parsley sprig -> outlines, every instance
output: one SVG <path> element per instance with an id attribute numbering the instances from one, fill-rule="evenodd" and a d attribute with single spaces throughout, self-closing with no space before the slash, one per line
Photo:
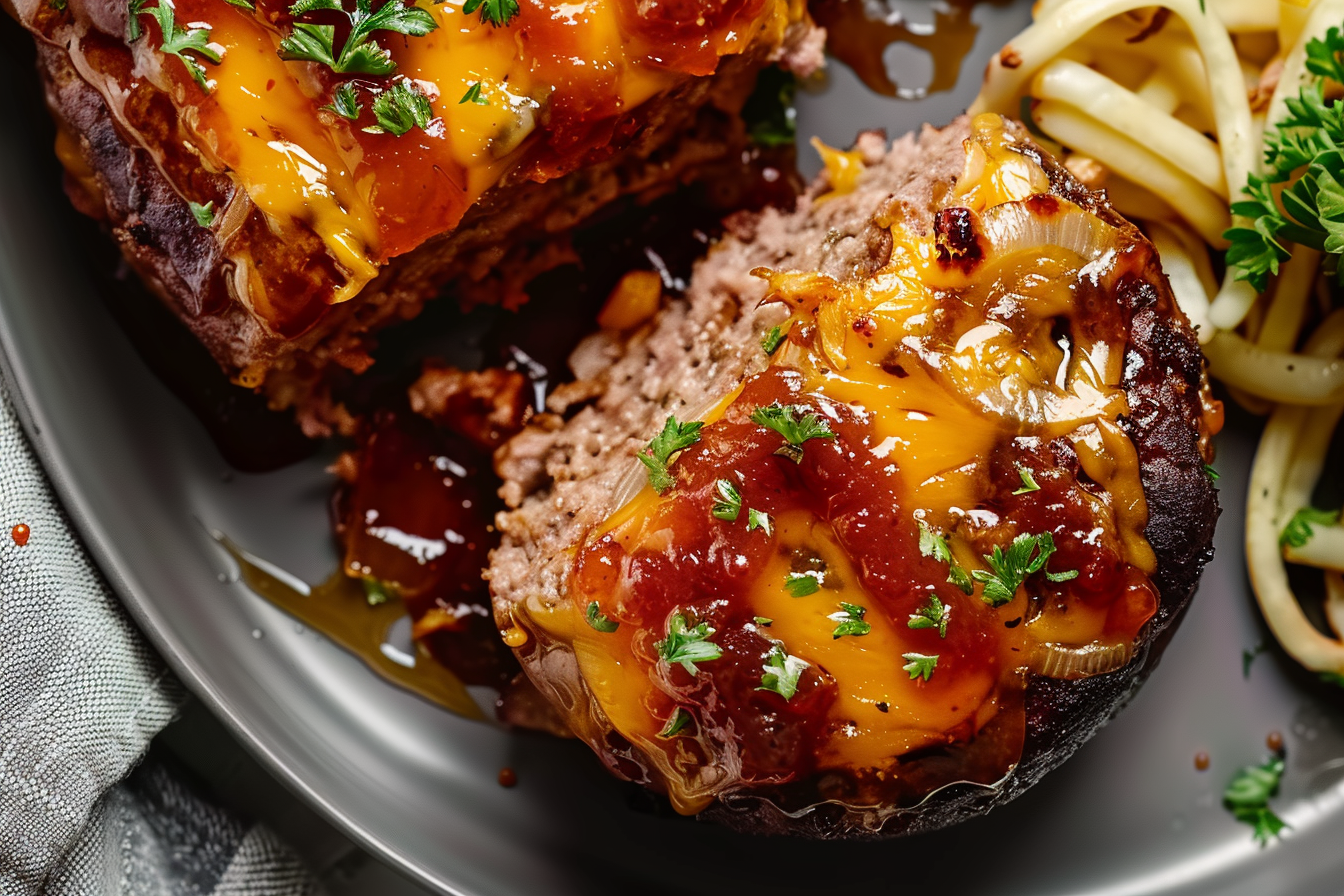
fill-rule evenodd
<path id="1" fill-rule="evenodd" d="M 785 587 L 786 592 L 792 597 L 799 598 L 815 594 L 819 590 L 821 578 L 819 574 L 811 573 L 789 573 L 786 578 Z"/>
<path id="2" fill-rule="evenodd" d="M 711 515 L 718 519 L 729 522 L 736 521 L 740 515 L 742 503 L 742 497 L 738 489 L 727 479 L 718 479 L 715 484 L 715 488 L 718 498 L 711 507 Z"/>
<path id="3" fill-rule="evenodd" d="M 1040 486 L 1036 481 L 1032 471 L 1026 467 L 1019 467 L 1018 471 L 1021 487 L 1013 491 L 1011 495 L 1018 496 L 1031 493 L 1040 490 Z"/>
<path id="4" fill-rule="evenodd" d="M 973 593 L 973 583 L 965 569 L 958 564 L 951 554 L 950 548 L 944 536 L 935 531 L 922 520 L 917 520 L 919 531 L 919 548 L 922 555 L 936 560 L 949 566 L 949 573 L 947 581 L 955 585 L 965 594 Z"/>
<path id="5" fill-rule="evenodd" d="M 908 662 L 901 668 L 909 674 L 910 680 L 921 678 L 925 681 L 930 680 L 936 668 L 940 655 L 929 655 L 912 652 L 901 655 Z"/>
<path id="6" fill-rule="evenodd" d="M 1048 531 L 1035 535 L 1024 533 L 1017 536 L 1006 551 L 996 545 L 990 555 L 983 555 L 991 570 L 975 570 L 971 574 L 975 580 L 984 584 L 982 599 L 992 607 L 998 607 L 1011 601 L 1027 576 L 1043 571 L 1050 557 L 1056 550 L 1052 534 Z M 1047 579 L 1054 582 L 1062 582 L 1077 578 L 1079 573 L 1076 569 L 1062 572 L 1045 572 Z"/>
<path id="7" fill-rule="evenodd" d="M 1280 264 L 1291 255 L 1284 243 L 1295 243 L 1338 255 L 1344 252 L 1344 104 L 1325 100 L 1325 79 L 1344 83 L 1344 35 L 1338 27 L 1330 28 L 1323 39 L 1313 39 L 1307 43 L 1305 66 L 1318 79 L 1301 87 L 1297 96 L 1284 99 L 1289 113 L 1264 136 L 1266 175 L 1251 175 L 1245 188 L 1245 198 L 1231 205 L 1232 214 L 1249 220 L 1249 226 L 1235 225 L 1223 234 L 1231 243 L 1226 256 L 1227 264 L 1236 270 L 1237 279 L 1248 281 L 1257 291 L 1264 292 L 1269 275 L 1278 273 Z"/>
<path id="8" fill-rule="evenodd" d="M 862 636 L 871 633 L 871 625 L 864 620 L 866 613 L 866 608 L 846 602 L 840 602 L 841 611 L 828 615 L 829 620 L 838 622 L 832 634 L 834 640 L 845 636 Z"/>
<path id="9" fill-rule="evenodd" d="M 290 7 L 289 13 L 297 18 L 316 11 L 330 11 L 344 14 L 350 23 L 350 32 L 339 52 L 335 48 L 335 26 L 296 22 L 290 35 L 281 41 L 278 53 L 283 60 L 310 61 L 325 65 L 338 74 L 388 75 L 397 69 L 389 52 L 373 39 L 376 32 L 388 31 L 408 36 L 423 36 L 437 29 L 437 24 L 430 12 L 399 0 L 388 0 L 376 11 L 372 10 L 371 0 L 357 0 L 354 13 L 346 12 L 340 0 L 297 0 Z"/>
<path id="10" fill-rule="evenodd" d="M 600 611 L 599 601 L 592 601 L 587 605 L 585 616 L 587 624 L 596 631 L 603 633 L 614 633 L 619 627 L 619 622 L 612 620 Z"/>
<path id="11" fill-rule="evenodd" d="M 1299 509 L 1285 526 L 1280 535 L 1280 547 L 1304 547 L 1314 535 L 1314 526 L 1325 526 L 1337 524 L 1341 518 L 1339 512 L 1323 510 L 1308 506 Z"/>
<path id="12" fill-rule="evenodd" d="M 202 89 L 209 93 L 210 86 L 203 60 L 213 64 L 220 64 L 223 54 L 210 44 L 211 29 L 207 27 L 182 28 L 176 24 L 174 8 L 161 0 L 153 7 L 146 6 L 146 0 L 130 0 L 126 35 L 128 42 L 137 41 L 143 33 L 138 17 L 146 14 L 151 15 L 159 24 L 163 39 L 160 48 L 162 52 L 177 57 L 191 76 Z"/>
<path id="13" fill-rule="evenodd" d="M 750 416 L 752 422 L 775 431 L 785 438 L 786 443 L 776 450 L 775 454 L 785 457 L 796 463 L 801 463 L 804 443 L 813 439 L 835 439 L 836 435 L 826 422 L 805 406 L 788 406 L 775 402 L 768 406 L 758 407 Z"/>
<path id="14" fill-rule="evenodd" d="M 796 693 L 801 674 L 809 665 L 804 659 L 788 654 L 782 643 L 775 643 L 767 658 L 761 679 L 761 685 L 754 690 L 775 692 L 788 701 Z"/>
<path id="15" fill-rule="evenodd" d="M 1262 847 L 1288 827 L 1268 806 L 1268 800 L 1277 794 L 1282 776 L 1285 770 L 1285 762 L 1281 756 L 1274 756 L 1262 765 L 1248 766 L 1237 772 L 1224 791 L 1223 802 L 1237 820 L 1252 826 L 1254 838 Z"/>
<path id="16" fill-rule="evenodd" d="M 684 707 L 677 707 L 657 736 L 663 739 L 667 739 L 676 736 L 693 720 L 690 714 Z"/>
<path id="17" fill-rule="evenodd" d="M 368 133 L 375 134 L 388 133 L 400 137 L 415 127 L 425 129 L 433 119 L 433 110 L 428 97 L 411 82 L 402 80 L 396 83 L 390 88 L 378 94 L 373 100 L 372 109 L 378 124 L 361 129 Z"/>
<path id="18" fill-rule="evenodd" d="M 352 121 L 358 118 L 363 107 L 358 100 L 356 89 L 352 82 L 344 82 L 335 88 L 332 95 L 332 102 L 321 108 Z"/>
<path id="19" fill-rule="evenodd" d="M 469 102 L 478 105 L 490 105 L 490 101 L 481 94 L 482 82 L 477 81 L 470 86 L 458 102 L 459 105 L 468 103 Z"/>
<path id="20" fill-rule="evenodd" d="M 909 617 L 908 628 L 915 630 L 936 628 L 941 638 L 945 639 L 951 608 L 943 603 L 936 595 L 930 594 L 926 604 Z"/>
<path id="21" fill-rule="evenodd" d="M 508 24 L 520 12 L 517 0 L 468 0 L 463 5 L 462 9 L 463 13 L 469 15 L 479 10 L 481 22 L 497 27 Z"/>
<path id="22" fill-rule="evenodd" d="M 208 228 L 212 226 L 215 219 L 215 212 L 213 200 L 202 204 L 194 201 L 188 201 L 189 210 L 198 226 L 204 228 Z"/>
<path id="23" fill-rule="evenodd" d="M 666 637 L 655 645 L 658 655 L 670 664 L 679 663 L 688 673 L 695 675 L 699 671 L 695 663 L 716 660 L 722 656 L 722 651 L 719 646 L 708 640 L 715 630 L 704 621 L 692 628 L 688 626 L 685 616 L 676 612 L 669 621 Z"/>
<path id="24" fill-rule="evenodd" d="M 641 453 L 638 457 L 646 468 L 649 484 L 660 494 L 664 494 L 676 484 L 676 480 L 669 470 L 669 466 L 674 455 L 699 441 L 702 422 L 679 423 L 671 414 L 666 420 L 663 430 L 651 440 L 648 446 L 648 453 Z"/>

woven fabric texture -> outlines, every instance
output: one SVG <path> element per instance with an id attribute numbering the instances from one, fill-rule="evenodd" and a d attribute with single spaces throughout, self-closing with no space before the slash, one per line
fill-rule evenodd
<path id="1" fill-rule="evenodd" d="M 292 852 L 262 827 L 248 825 L 201 799 L 161 764 L 150 762 L 124 780 L 143 756 L 152 737 L 170 721 L 186 695 L 102 581 L 68 523 L 22 433 L 7 392 L 0 385 L 0 896 L 157 896 L 161 894 L 285 896 L 315 893 L 317 888 Z M 13 533 L 18 525 L 27 526 L 27 543 Z"/>

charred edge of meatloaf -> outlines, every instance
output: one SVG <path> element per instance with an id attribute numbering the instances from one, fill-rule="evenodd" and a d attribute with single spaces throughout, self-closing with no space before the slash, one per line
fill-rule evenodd
<path id="1" fill-rule="evenodd" d="M 1145 533 L 1158 559 L 1158 569 L 1152 580 L 1161 594 L 1157 614 L 1142 635 L 1134 659 L 1122 670 L 1081 680 L 1063 680 L 1032 676 L 1026 694 L 1026 736 L 1020 762 L 998 790 L 957 784 L 934 793 L 923 805 L 894 815 L 877 834 L 863 827 L 860 813 L 827 803 L 797 818 L 785 814 L 767 795 L 747 792 L 731 797 L 732 805 L 717 804 L 698 816 L 748 833 L 793 835 L 821 839 L 873 836 L 888 837 L 939 829 L 984 813 L 1017 797 L 1070 756 L 1124 707 L 1154 669 L 1198 583 L 1202 568 L 1213 556 L 1213 531 L 1220 512 L 1216 489 L 1205 471 L 1200 439 L 1204 432 L 1203 393 L 1208 388 L 1206 365 L 1195 336 L 1164 279 L 1126 277 L 1118 285 L 1117 296 L 1132 315 L 1122 380 L 1130 408 L 1123 424 L 1136 447 L 1150 516 Z M 1134 233 L 1136 228 L 1111 208 L 1104 195 L 1087 190 L 1055 160 L 1031 144 L 1023 152 L 1040 163 L 1050 179 L 1052 192 L 1085 208 L 1111 224 Z M 1143 270 L 1161 271 L 1155 250 L 1144 240 L 1140 250 L 1149 254 Z"/>
<path id="2" fill-rule="evenodd" d="M 214 234 L 197 226 L 174 183 L 209 183 L 208 193 L 229 197 L 236 188 L 226 176 L 208 174 L 189 160 L 159 159 L 123 133 L 100 94 L 78 72 L 68 50 L 39 39 L 39 67 L 46 85 L 48 104 L 59 126 L 78 140 L 79 150 L 96 183 L 96 192 L 69 176 L 66 184 L 78 209 L 104 220 L 130 264 L 231 374 L 259 361 L 271 366 L 265 389 L 274 404 L 296 407 L 309 435 L 329 435 L 333 402 L 324 383 L 329 366 L 338 365 L 360 373 L 370 363 L 367 333 L 413 315 L 450 280 L 480 285 L 494 295 L 519 296 L 527 279 L 568 258 L 566 230 L 618 196 L 650 193 L 694 178 L 703 170 L 732 157 L 747 145 L 748 137 L 738 113 L 763 62 L 759 55 L 726 57 L 715 76 L 692 80 L 644 104 L 632 114 L 637 124 L 634 140 L 609 157 L 549 183 L 505 183 L 486 193 L 454 230 L 394 260 L 352 301 L 328 308 L 317 323 L 291 340 L 270 332 L 229 294 L 224 282 L 226 258 Z M 253 207 L 230 247 L 247 249 L 259 264 L 286 270 L 310 268 L 328 257 L 315 234 L 286 241 L 271 239 L 262 213 Z M 181 144 L 181 125 L 166 95 L 144 82 L 135 90 L 135 125 L 156 148 Z M 92 30 L 79 49 L 111 69 L 130 63 L 126 49 Z M 787 34 L 786 59 L 813 44 L 810 25 L 796 25 Z M 334 268 L 314 276 L 339 277 Z"/>

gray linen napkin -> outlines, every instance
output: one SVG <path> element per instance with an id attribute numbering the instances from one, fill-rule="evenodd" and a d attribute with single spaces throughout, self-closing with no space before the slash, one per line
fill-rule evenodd
<path id="1" fill-rule="evenodd" d="M 0 896 L 178 896 L 226 896 L 306 896 L 319 890 L 294 854 L 264 827 L 247 824 L 199 797 L 165 765 L 151 759 L 125 778 L 144 755 L 152 737 L 170 721 L 186 696 L 184 690 L 148 645 L 100 577 L 72 531 L 24 437 L 4 386 L 0 383 Z M 29 543 L 19 546 L 10 533 L 20 522 L 30 527 Z"/>

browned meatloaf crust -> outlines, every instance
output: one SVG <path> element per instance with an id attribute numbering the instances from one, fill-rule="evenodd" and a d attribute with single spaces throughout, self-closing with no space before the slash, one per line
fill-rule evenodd
<path id="1" fill-rule="evenodd" d="M 622 125 L 626 137 L 571 174 L 544 182 L 507 177 L 479 200 L 456 228 L 389 262 L 354 300 L 327 309 L 315 325 L 296 324 L 293 334 L 269 329 L 230 292 L 225 252 L 217 231 L 198 227 L 182 194 L 183 186 L 222 198 L 215 205 L 224 209 L 238 188 L 226 174 L 207 172 L 188 150 L 184 126 L 168 96 L 144 79 L 136 83 L 120 121 L 80 69 L 114 79 L 134 63 L 129 50 L 111 33 L 124 25 L 124 14 L 102 0 L 91 0 L 95 26 L 66 43 L 38 37 L 38 60 L 50 109 L 59 126 L 58 151 L 67 170 L 66 189 L 79 211 L 104 221 L 131 265 L 239 383 L 252 388 L 262 381 L 273 408 L 294 407 L 308 435 L 325 435 L 353 424 L 330 391 L 330 370 L 364 371 L 370 363 L 371 332 L 414 315 L 448 283 L 456 281 L 465 300 L 516 303 L 525 299 L 522 287 L 535 274 L 568 259 L 567 231 L 621 195 L 650 196 L 700 177 L 717 166 L 732 165 L 749 142 L 739 113 L 770 48 L 724 59 L 713 76 L 692 79 L 636 108 Z M 277 240 L 260 210 L 251 206 L 230 236 L 232 253 L 244 248 L 264 267 L 318 277 L 335 276 L 313 271 L 314 259 L 327 259 L 320 238 L 308 231 Z M 779 55 L 781 62 L 806 73 L 820 63 L 820 33 L 806 23 L 790 27 Z M 33 31 L 63 34 L 59 13 L 42 2 L 28 25 Z"/>
<path id="2" fill-rule="evenodd" d="M 747 272 L 759 266 L 826 273 L 840 278 L 871 275 L 889 259 L 891 233 L 873 222 L 875 213 L 893 208 L 927 232 L 934 204 L 950 189 L 963 167 L 964 118 L 945 129 L 902 138 L 888 152 L 881 136 L 867 133 L 858 140 L 869 166 L 855 192 L 815 203 L 826 184 L 818 182 L 791 215 L 770 211 L 734 221 L 734 232 L 699 265 L 685 297 L 670 304 L 655 322 L 630 337 L 608 332 L 594 335 L 571 359 L 579 384 L 552 399 L 551 412 L 498 451 L 496 460 L 509 510 L 498 517 L 504 543 L 493 555 L 489 573 L 498 623 L 509 626 L 511 607 L 530 593 L 564 594 L 576 544 L 610 514 L 616 483 L 669 414 L 694 420 L 702 397 L 716 397 L 765 364 L 758 340 L 786 314 L 778 305 L 758 306 L 766 286 Z M 1204 401 L 1207 394 L 1204 361 L 1184 315 L 1176 307 L 1154 254 L 1144 277 L 1122 283 L 1117 298 L 1133 316 L 1123 381 L 1131 410 L 1123 424 L 1138 451 L 1149 513 L 1146 535 L 1157 556 L 1160 603 L 1131 662 L 1122 670 L 1077 681 L 1033 677 L 1026 694 L 1027 734 L 1019 766 L 998 790 L 953 785 L 936 792 L 926 803 L 890 819 L 883 836 L 939 828 L 1008 802 L 1065 759 L 1124 706 L 1157 662 L 1171 627 L 1190 599 L 1202 568 L 1212 556 L 1212 537 L 1219 510 L 1215 488 L 1203 469 L 1208 449 Z M 833 804 L 799 815 L 785 814 L 768 793 L 737 793 L 711 807 L 703 816 L 746 831 L 830 838 L 870 834 L 848 810 Z M 1028 146 L 1049 175 L 1051 190 L 1133 234 L 1133 228 L 1109 207 L 1103 195 L 1088 192 L 1051 158 Z M 523 650 L 523 665 L 535 679 L 551 673 Z M 581 403 L 566 408 L 568 393 Z"/>

